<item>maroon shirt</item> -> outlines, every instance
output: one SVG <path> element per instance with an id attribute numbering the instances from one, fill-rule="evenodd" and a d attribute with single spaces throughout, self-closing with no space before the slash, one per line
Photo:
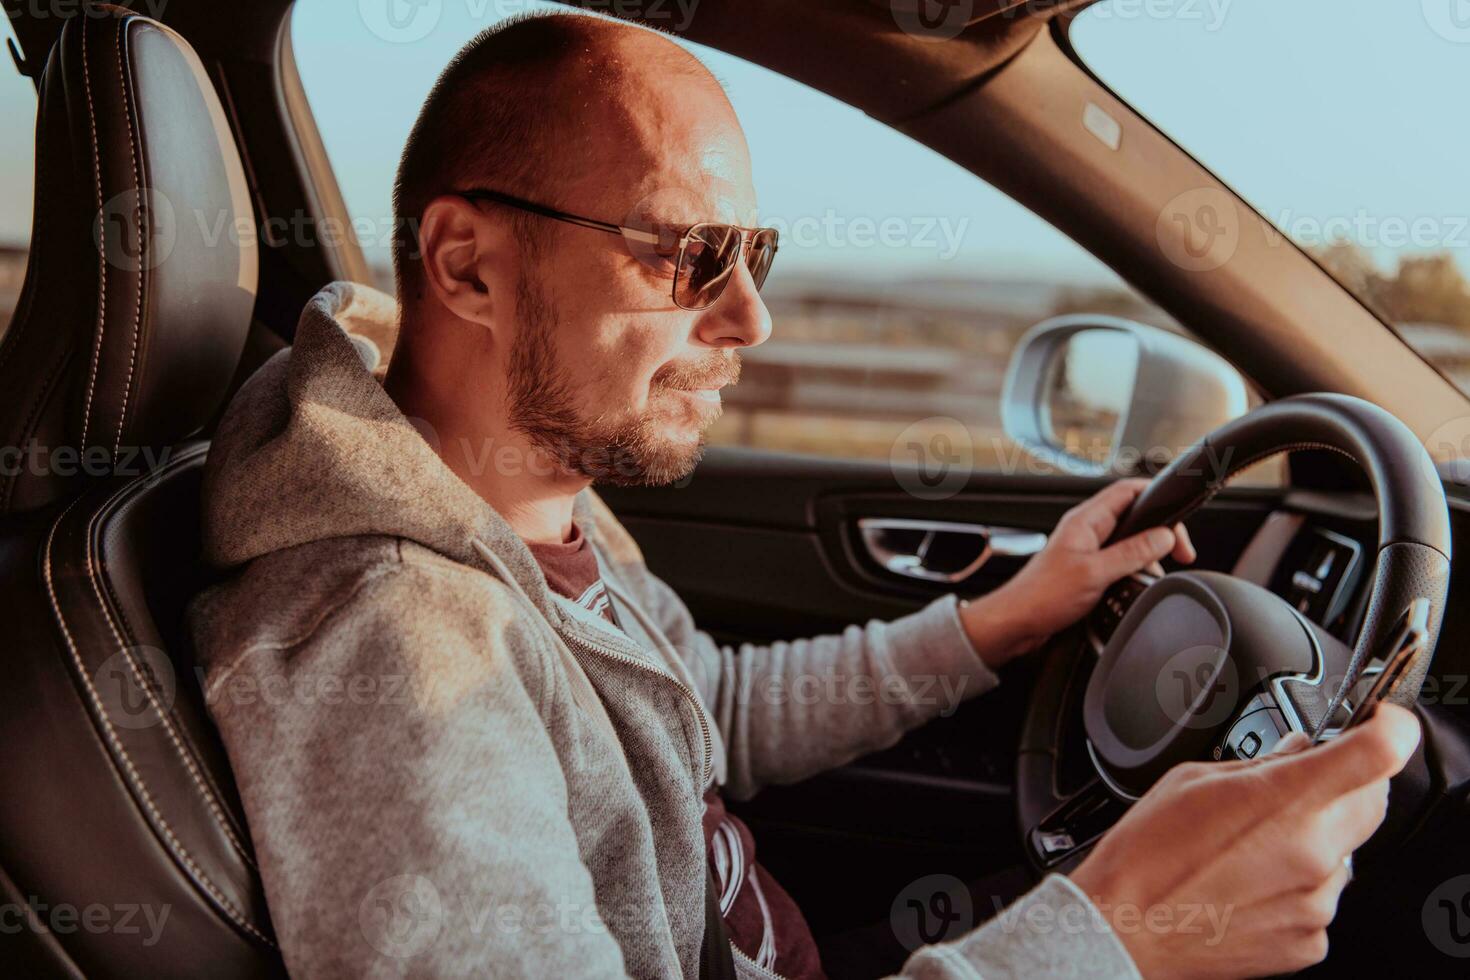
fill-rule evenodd
<path id="1" fill-rule="evenodd" d="M 730 937 L 739 950 L 766 969 L 794 980 L 824 977 L 816 944 L 800 909 L 773 877 L 756 863 L 754 837 L 744 823 L 727 811 L 717 788 L 712 786 L 704 796 L 705 810 L 703 825 L 708 857 L 720 894 L 720 909 Z M 529 549 L 541 567 L 552 590 L 618 624 L 599 571 L 597 559 L 575 522 L 569 541 L 557 544 L 528 544 Z"/>

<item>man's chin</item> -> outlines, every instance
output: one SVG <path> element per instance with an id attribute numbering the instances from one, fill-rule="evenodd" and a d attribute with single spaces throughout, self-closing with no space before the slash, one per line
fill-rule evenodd
<path id="1" fill-rule="evenodd" d="M 613 465 L 606 472 L 593 476 L 596 485 L 628 487 L 640 487 L 681 485 L 691 477 L 704 452 L 704 442 L 701 437 L 692 447 L 666 445 L 632 454 L 622 462 L 628 465 Z"/>
<path id="2" fill-rule="evenodd" d="M 574 437 L 557 438 L 549 433 L 538 433 L 537 443 L 555 459 L 564 473 L 584 476 L 596 485 L 632 487 L 672 485 L 688 479 L 704 452 L 706 423 L 692 424 L 683 421 L 658 423 L 646 418 L 641 422 L 597 433 L 583 432 Z"/>

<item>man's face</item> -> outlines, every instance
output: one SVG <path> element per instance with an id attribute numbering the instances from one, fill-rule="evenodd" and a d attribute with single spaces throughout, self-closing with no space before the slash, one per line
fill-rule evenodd
<path id="1" fill-rule="evenodd" d="M 693 313 L 673 302 L 674 261 L 616 235 L 536 218 L 543 242 L 523 264 L 505 389 L 510 423 L 570 472 L 617 485 L 664 484 L 687 475 L 701 455 L 704 433 L 721 413 L 721 390 L 735 382 L 740 372 L 739 348 L 764 342 L 770 331 L 770 318 L 742 261 L 713 307 Z M 718 89 L 666 105 L 667 97 L 608 127 L 610 139 L 588 155 L 589 170 L 555 203 L 564 210 L 645 230 L 655 223 L 683 225 L 701 221 L 722 221 L 749 227 L 756 223 L 747 147 L 731 110 Z"/>

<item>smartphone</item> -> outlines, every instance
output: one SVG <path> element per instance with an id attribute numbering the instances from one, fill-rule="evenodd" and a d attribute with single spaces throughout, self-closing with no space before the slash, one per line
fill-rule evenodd
<path id="1" fill-rule="evenodd" d="M 1425 597 L 1413 601 L 1401 617 L 1382 653 L 1374 658 L 1383 660 L 1384 666 L 1369 689 L 1355 707 L 1349 719 L 1336 734 L 1340 734 L 1368 720 L 1376 710 L 1378 703 L 1398 690 L 1410 666 L 1428 646 L 1430 603 Z M 1320 741 L 1323 735 L 1320 731 L 1313 742 Z"/>
<path id="2" fill-rule="evenodd" d="M 1375 679 L 1369 690 L 1355 707 L 1343 731 L 1362 723 L 1371 717 L 1380 701 L 1397 691 L 1404 678 L 1408 668 L 1426 648 L 1428 642 L 1430 603 L 1428 599 L 1418 598 L 1408 607 L 1391 636 L 1381 673 Z"/>

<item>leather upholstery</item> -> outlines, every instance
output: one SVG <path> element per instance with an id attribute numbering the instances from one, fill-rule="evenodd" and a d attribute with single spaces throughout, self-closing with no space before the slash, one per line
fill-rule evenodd
<path id="1" fill-rule="evenodd" d="M 206 443 L 188 440 L 217 413 L 246 341 L 256 282 L 253 223 L 241 163 L 221 107 L 197 57 L 179 36 L 151 20 L 117 8 L 95 8 L 67 22 L 44 70 L 38 125 L 36 229 L 24 292 L 0 353 L 0 445 L 11 451 L 0 486 L 0 591 L 6 623 L 6 683 L 0 686 L 0 901 L 29 911 L 0 921 L 0 964 L 29 976 L 282 976 L 246 823 L 222 747 L 209 721 L 183 626 L 184 604 L 208 579 L 200 557 L 199 494 Z M 34 443 L 46 448 L 13 467 L 14 450 Z M 80 454 L 85 466 L 65 466 L 58 447 Z M 140 187 L 148 207 L 133 211 Z"/>
<path id="2" fill-rule="evenodd" d="M 114 470 L 142 472 L 143 458 L 197 431 L 210 419 L 234 371 L 246 339 L 256 286 L 255 230 L 242 166 L 224 115 L 198 59 L 182 38 L 155 22 L 106 6 L 69 20 L 47 63 L 39 92 L 34 223 L 26 280 L 0 351 L 0 391 L 6 392 L 0 439 L 8 454 L 0 468 L 0 514 L 29 509 L 75 494 L 85 480 Z"/>

